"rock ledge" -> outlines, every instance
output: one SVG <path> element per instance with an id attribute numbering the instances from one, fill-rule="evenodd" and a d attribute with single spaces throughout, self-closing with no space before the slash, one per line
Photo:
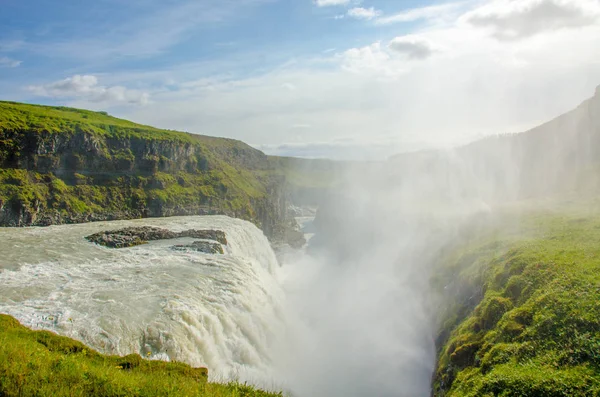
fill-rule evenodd
<path id="1" fill-rule="evenodd" d="M 208 240 L 213 240 L 225 245 L 227 245 L 226 235 L 223 231 L 217 230 L 201 230 L 191 229 L 180 232 L 174 232 L 167 229 L 145 226 L 141 227 L 130 227 L 117 230 L 100 232 L 84 237 L 90 242 L 111 248 L 124 248 L 144 244 L 150 241 L 180 238 L 185 237 Z M 193 242 L 192 246 L 198 243 L 198 246 L 213 243 L 199 242 Z M 220 247 L 220 253 L 222 253 L 222 247 Z"/>

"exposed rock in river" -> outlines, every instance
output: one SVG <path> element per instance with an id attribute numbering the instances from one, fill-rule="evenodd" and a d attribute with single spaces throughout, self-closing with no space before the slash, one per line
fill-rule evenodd
<path id="1" fill-rule="evenodd" d="M 171 239 L 188 237 L 193 238 L 217 241 L 220 248 L 220 253 L 224 253 L 220 244 L 228 245 L 225 233 L 219 230 L 201 230 L 191 229 L 180 232 L 174 232 L 166 229 L 144 226 L 142 227 L 132 227 L 116 230 L 96 233 L 86 237 L 88 241 L 111 248 L 122 248 L 134 246 L 146 243 L 150 241 Z M 193 244 L 205 242 L 194 242 Z M 203 244 L 198 244 L 196 248 Z"/>

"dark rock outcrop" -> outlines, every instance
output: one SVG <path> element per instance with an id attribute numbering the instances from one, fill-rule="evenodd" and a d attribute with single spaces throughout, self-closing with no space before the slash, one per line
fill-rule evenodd
<path id="1" fill-rule="evenodd" d="M 220 244 L 228 245 L 225 233 L 219 230 L 201 230 L 191 229 L 180 232 L 174 232 L 167 229 L 146 226 L 142 227 L 132 227 L 116 230 L 96 233 L 86 237 L 87 241 L 111 248 L 121 248 L 130 247 L 146 243 L 150 241 L 172 239 L 185 237 L 209 240 L 217 241 L 220 248 Z M 220 253 L 224 253 L 221 246 Z M 205 242 L 195 242 L 194 244 L 199 243 Z M 204 244 L 198 244 L 199 247 Z"/>

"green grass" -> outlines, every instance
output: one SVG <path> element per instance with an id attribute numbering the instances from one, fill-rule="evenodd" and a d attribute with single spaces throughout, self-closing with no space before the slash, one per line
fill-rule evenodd
<path id="1" fill-rule="evenodd" d="M 207 382 L 207 370 L 203 368 L 194 368 L 182 363 L 144 360 L 138 355 L 133 354 L 125 357 L 103 355 L 74 340 L 45 331 L 33 331 L 21 325 L 12 317 L 0 314 L 0 396 L 164 396 L 269 397 L 282 396 L 282 394 L 261 391 L 249 386 L 234 383 L 222 384 Z"/>
<path id="2" fill-rule="evenodd" d="M 106 136 L 123 138 L 124 137 L 134 137 L 143 139 L 166 140 L 174 140 L 184 142 L 192 142 L 193 138 L 188 134 L 181 132 L 165 130 L 138 124 L 110 116 L 106 113 L 58 106 L 50 106 L 34 105 L 12 102 L 0 101 L 0 130 L 25 130 L 35 132 L 63 133 L 72 134 L 80 132 L 86 132 Z"/>
<path id="3" fill-rule="evenodd" d="M 436 396 L 600 396 L 600 218 L 597 201 L 564 209 L 552 207 L 525 210 L 510 209 L 503 218 L 521 219 L 518 224 L 498 226 L 484 232 L 478 230 L 470 241 L 447 258 L 435 279 L 437 289 L 445 289 L 448 293 L 443 299 L 450 302 L 440 320 L 442 325 L 439 339 L 439 360 L 434 382 Z"/>
<path id="4" fill-rule="evenodd" d="M 4 226 L 56 224 L 105 219 L 120 219 L 210 212 L 230 215 L 252 221 L 259 226 L 281 222 L 279 205 L 285 185 L 293 193 L 298 189 L 325 189 L 333 185 L 336 166 L 333 162 L 278 158 L 269 158 L 261 152 L 237 140 L 197 135 L 151 127 L 116 118 L 105 113 L 64 107 L 46 106 L 0 101 L 0 208 L 9 209 L 3 221 Z"/>
<path id="5" fill-rule="evenodd" d="M 25 214 L 19 221 L 9 221 L 8 225 L 77 222 L 101 219 L 109 215 L 117 219 L 174 214 L 212 212 L 235 216 L 255 222 L 260 226 L 259 212 L 271 211 L 270 191 L 281 170 L 274 169 L 264 154 L 237 140 L 204 136 L 155 128 L 112 117 L 105 113 L 71 108 L 34 105 L 0 101 L 0 168 L 0 206 Z M 51 149 L 56 142 L 60 142 L 60 149 Z M 81 148 L 81 142 L 87 142 L 87 149 Z M 60 133 L 61 140 L 53 139 Z"/>
<path id="6" fill-rule="evenodd" d="M 258 222 L 257 214 L 271 211 L 276 205 L 270 202 L 274 189 L 287 187 L 293 197 L 300 196 L 297 192 L 313 195 L 313 190 L 320 193 L 336 184 L 341 164 L 323 160 L 307 160 L 276 157 L 269 158 L 261 152 L 237 140 L 205 136 L 156 128 L 113 117 L 105 113 L 57 106 L 46 106 L 0 101 L 0 168 L 0 206 L 7 203 L 11 207 L 54 221 L 82 221 L 99 212 L 119 212 L 118 218 L 137 217 L 148 207 L 162 205 L 166 214 L 186 209 L 206 208 Z M 62 139 L 55 139 L 59 133 Z"/>
<path id="7" fill-rule="evenodd" d="M 98 216 L 111 213 L 121 213 L 124 218 L 140 218 L 143 214 L 143 209 L 157 204 L 166 210 L 177 208 L 202 208 L 254 220 L 256 215 L 251 200 L 265 197 L 266 193 L 258 182 L 249 178 L 240 181 L 228 176 L 227 172 L 237 172 L 243 175 L 245 171 L 232 171 L 228 166 L 224 172 L 216 170 L 206 173 L 193 174 L 180 172 L 170 174 L 161 172 L 148 176 L 126 176 L 111 178 L 107 181 L 95 182 L 93 177 L 77 174 L 66 182 L 51 173 L 43 174 L 37 172 L 18 169 L 0 169 L 0 203 L 18 208 L 25 208 L 33 212 L 34 207 L 38 212 L 38 217 L 47 216 L 60 216 L 85 219 L 86 216 Z"/>
<path id="8" fill-rule="evenodd" d="M 47 106 L 4 101 L 0 101 L 0 132 L 13 131 L 25 131 L 35 133 L 53 133 L 68 134 L 87 133 L 104 138 L 131 139 L 137 139 L 159 141 L 171 141 L 196 145 L 203 147 L 206 155 L 214 160 L 219 160 L 246 168 L 268 169 L 267 156 L 238 140 L 226 138 L 213 137 L 172 130 L 162 129 L 129 121 L 111 116 L 106 113 L 60 106 Z M 115 157 L 131 157 L 131 152 L 124 151 L 120 153 L 114 153 Z M 8 146 L 8 142 L 4 142 L 0 135 L 0 147 L 4 144 Z"/>

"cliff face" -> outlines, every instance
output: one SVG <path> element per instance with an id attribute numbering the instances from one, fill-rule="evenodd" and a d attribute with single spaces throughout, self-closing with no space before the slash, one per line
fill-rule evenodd
<path id="1" fill-rule="evenodd" d="M 117 119 L 102 113 L 66 108 L 59 108 L 0 102 L 0 226 L 44 225 L 90 221 L 162 216 L 206 214 L 224 214 L 249 220 L 257 224 L 271 238 L 278 238 L 286 222 L 286 207 L 285 178 L 270 163 L 266 155 L 239 141 L 161 130 Z"/>
<path id="2" fill-rule="evenodd" d="M 157 172 L 171 172 L 182 171 L 193 172 L 197 170 L 206 171 L 208 162 L 197 146 L 177 141 L 155 141 L 138 138 L 126 138 L 100 137 L 87 132 L 78 132 L 70 134 L 51 133 L 47 131 L 37 132 L 18 130 L 16 131 L 4 131 L 3 139 L 11 143 L 3 146 L 5 154 L 0 160 L 3 168 L 16 168 L 32 170 L 44 173 L 51 172 L 58 175 L 76 172 L 92 174 L 105 173 L 117 173 L 130 174 L 134 173 L 151 174 Z"/>

